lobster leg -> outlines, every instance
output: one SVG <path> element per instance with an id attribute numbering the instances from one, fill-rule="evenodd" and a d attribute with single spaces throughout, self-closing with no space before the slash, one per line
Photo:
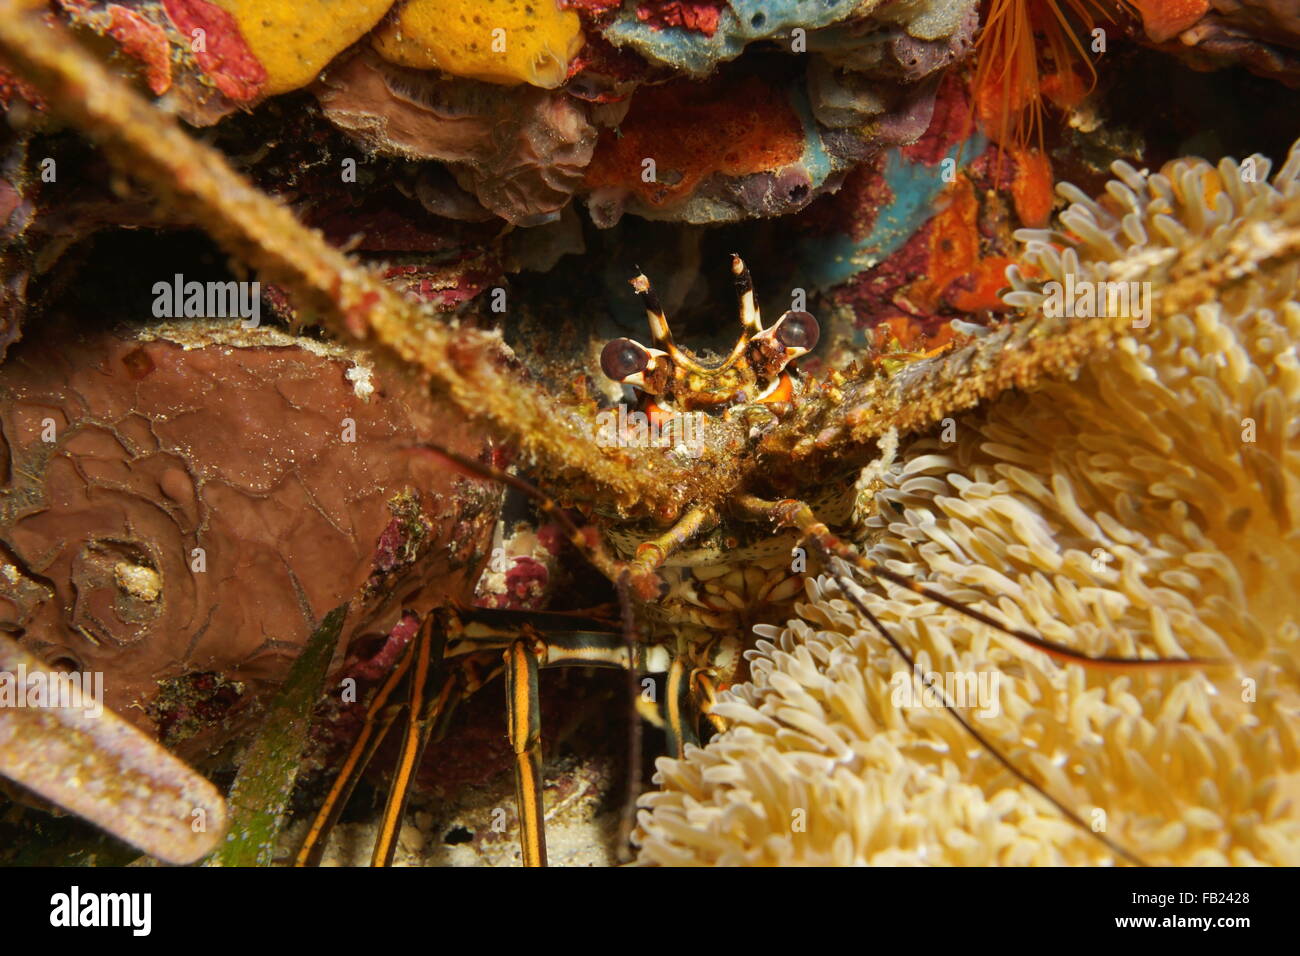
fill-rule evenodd
<path id="1" fill-rule="evenodd" d="M 667 648 L 636 643 L 629 647 L 627 635 L 595 619 L 571 615 L 484 609 L 448 609 L 430 615 L 368 705 L 365 721 L 296 858 L 295 866 L 317 865 L 326 839 L 378 746 L 395 723 L 401 730 L 401 751 L 373 852 L 372 865 L 389 865 L 393 859 L 412 780 L 428 741 L 441 731 L 452 708 L 481 683 L 474 680 L 471 661 L 503 660 L 506 680 L 508 733 L 515 756 L 516 797 L 521 827 L 521 847 L 525 866 L 546 865 L 540 708 L 538 688 L 540 668 L 575 666 L 633 669 L 635 674 L 668 672 L 667 694 L 660 707 L 673 755 L 680 756 L 685 743 L 698 743 L 696 725 L 700 711 L 696 699 L 699 676 L 680 661 L 670 661 Z"/>
<path id="2" fill-rule="evenodd" d="M 307 834 L 306 838 L 295 859 L 295 866 L 318 866 L 325 845 L 325 837 L 332 829 L 347 804 L 356 785 L 379 745 L 405 705 L 392 702 L 394 693 L 409 670 L 415 648 L 413 642 L 376 692 L 368 706 L 363 725 Z"/>
<path id="3" fill-rule="evenodd" d="M 521 847 L 525 866 L 546 865 L 540 711 L 538 687 L 541 667 L 577 666 L 627 668 L 634 663 L 636 672 L 675 672 L 678 707 L 664 702 L 665 717 L 676 729 L 669 734 L 694 742 L 695 709 L 688 670 L 679 664 L 670 665 L 665 648 L 637 644 L 630 650 L 624 634 L 594 619 L 571 615 L 484 609 L 448 609 L 429 615 L 401 659 L 370 700 L 364 723 L 295 860 L 295 866 L 317 865 L 326 839 L 370 760 L 389 730 L 397 724 L 402 737 L 401 750 L 372 856 L 372 866 L 387 866 L 393 858 L 414 775 L 429 739 L 445 731 L 446 719 L 460 699 L 482 684 L 475 680 L 473 662 L 503 660 L 506 681 L 508 734 L 515 756 L 516 795 L 521 825 Z"/>
<path id="4" fill-rule="evenodd" d="M 531 626 L 526 628 L 527 635 L 512 642 L 505 651 L 509 734 L 515 756 L 516 790 L 521 828 L 521 845 L 525 866 L 546 866 L 546 852 L 542 790 L 541 732 L 537 674 L 542 667 L 573 666 L 622 667 L 634 674 L 663 669 L 667 661 L 656 655 L 663 650 L 640 645 L 630 650 L 622 635 L 616 632 L 557 631 L 540 638 Z M 670 674 L 669 700 L 665 704 L 670 739 L 684 739 L 696 742 L 693 719 L 683 715 L 694 714 L 685 670 L 678 661 L 667 666 Z M 678 673 L 680 689 L 671 689 L 671 674 Z M 675 692 L 684 706 L 673 707 L 672 700 Z"/>
<path id="5" fill-rule="evenodd" d="M 371 862 L 371 866 L 389 866 L 393 858 L 403 816 L 409 799 L 411 784 L 432 731 L 442 714 L 458 693 L 454 677 L 444 676 L 443 659 L 445 637 L 436 614 L 430 614 L 417 635 L 411 668 L 408 701 L 408 720 L 403 732 L 402 745 L 395 774 L 389 792 Z M 436 694 L 429 693 L 434 686 L 439 687 Z"/>
<path id="6" fill-rule="evenodd" d="M 696 727 L 697 713 L 691 691 L 691 681 L 686 662 L 680 657 L 676 657 L 670 664 L 667 676 L 664 704 L 665 727 L 669 755 L 677 760 L 683 757 L 685 744 L 700 744 Z"/>
<path id="7" fill-rule="evenodd" d="M 712 711 L 717 697 L 717 687 L 710 672 L 703 668 L 688 669 L 687 662 L 679 657 L 672 660 L 667 677 L 667 689 L 664 705 L 664 728 L 667 735 L 669 755 L 677 759 L 683 758 L 686 744 L 701 745 L 701 729 L 706 727 L 710 736 L 726 730 L 726 722 Z"/>
<path id="8" fill-rule="evenodd" d="M 502 652 L 506 666 L 509 738 L 515 755 L 516 790 L 521 828 L 521 844 L 525 865 L 540 866 L 546 862 L 538 673 L 541 668 L 572 666 L 631 668 L 632 674 L 669 671 L 668 653 L 664 648 L 628 642 L 627 635 L 587 618 L 569 615 L 474 609 L 449 614 L 450 655 L 497 649 Z"/>
<path id="9" fill-rule="evenodd" d="M 542 781 L 540 709 L 538 693 L 538 656 L 529 640 L 521 639 L 512 643 L 505 651 L 507 686 L 508 731 L 515 758 L 516 797 L 521 829 L 521 847 L 525 866 L 546 866 L 546 849 Z"/>
<path id="10" fill-rule="evenodd" d="M 402 745 L 394 778 L 385 806 L 370 865 L 389 866 L 394 856 L 400 825 L 409 797 L 411 781 L 433 730 L 458 699 L 462 691 L 454 675 L 444 677 L 442 662 L 445 638 L 437 615 L 429 615 L 398 663 L 372 698 L 361 730 L 313 822 L 295 860 L 296 867 L 317 865 L 325 847 L 325 838 L 336 823 L 377 748 L 401 716 Z M 406 700 L 396 700 L 398 689 L 407 680 Z"/>
<path id="11" fill-rule="evenodd" d="M 717 700 L 717 687 L 713 677 L 708 670 L 698 669 L 692 673 L 692 699 L 701 717 L 709 726 L 713 734 L 722 733 L 727 729 L 726 721 L 713 711 Z"/>

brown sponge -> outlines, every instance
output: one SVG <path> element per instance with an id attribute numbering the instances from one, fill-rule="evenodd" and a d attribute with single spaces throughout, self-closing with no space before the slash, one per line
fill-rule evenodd
<path id="1" fill-rule="evenodd" d="M 430 440 L 470 456 L 482 454 L 487 439 L 407 373 L 369 367 L 367 359 L 331 345 L 225 319 L 112 330 L 52 321 L 34 324 L 0 370 L 0 626 L 57 668 L 103 671 L 106 705 L 197 758 L 254 718 L 322 616 L 346 600 L 354 601 L 345 636 L 389 629 L 404 608 L 421 612 L 454 596 L 468 602 L 497 517 L 498 493 L 448 473 L 412 445 Z"/>

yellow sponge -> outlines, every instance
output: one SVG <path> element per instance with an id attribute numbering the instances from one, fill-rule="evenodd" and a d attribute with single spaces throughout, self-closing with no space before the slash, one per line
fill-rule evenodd
<path id="1" fill-rule="evenodd" d="M 542 88 L 557 88 L 566 78 L 568 65 L 584 44 L 579 17 L 571 11 L 561 11 L 554 0 L 409 0 L 374 36 L 373 44 L 383 58 L 398 65 L 424 69 L 436 68 L 450 74 L 507 85 L 525 82 Z"/>
<path id="2" fill-rule="evenodd" d="M 371 29 L 393 4 L 391 0 L 262 0 L 212 0 L 234 17 L 248 46 L 267 72 L 267 81 L 261 93 L 271 97 L 309 84 L 332 58 Z"/>

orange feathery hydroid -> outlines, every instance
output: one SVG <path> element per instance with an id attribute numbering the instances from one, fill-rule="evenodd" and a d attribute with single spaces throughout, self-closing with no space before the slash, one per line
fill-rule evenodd
<path id="1" fill-rule="evenodd" d="M 1025 151 L 1032 141 L 1042 150 L 1044 98 L 1062 107 L 1077 105 L 1095 85 L 1096 73 L 1092 57 L 1079 33 L 1090 34 L 1099 21 L 1112 21 L 1121 7 L 1128 7 L 1124 0 L 988 0 L 983 29 L 979 38 L 974 93 L 976 113 L 984 129 L 1004 150 Z"/>

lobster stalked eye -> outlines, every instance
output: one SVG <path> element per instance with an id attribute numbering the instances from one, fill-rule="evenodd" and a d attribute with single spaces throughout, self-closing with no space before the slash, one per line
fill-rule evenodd
<path id="1" fill-rule="evenodd" d="M 817 344 L 820 334 L 819 323 L 810 313 L 789 311 L 784 314 L 776 328 L 776 336 L 779 342 L 787 348 L 811 351 Z"/>
<path id="2" fill-rule="evenodd" d="M 649 363 L 650 357 L 649 351 L 638 343 L 628 338 L 619 338 L 609 341 L 602 350 L 600 362 L 603 373 L 612 380 L 621 381 L 645 369 Z"/>

